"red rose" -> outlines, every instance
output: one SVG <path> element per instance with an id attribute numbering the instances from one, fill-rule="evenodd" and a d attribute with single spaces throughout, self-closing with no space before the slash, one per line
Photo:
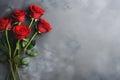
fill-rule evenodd
<path id="1" fill-rule="evenodd" d="M 44 33 L 49 31 L 53 29 L 52 28 L 49 23 L 45 20 L 44 19 L 40 19 L 40 21 L 37 27 L 39 33 Z"/>
<path id="2" fill-rule="evenodd" d="M 20 40 L 24 40 L 27 36 L 28 38 L 28 36 L 31 32 L 31 30 L 28 26 L 24 25 L 18 25 L 14 27 L 13 30 L 14 33 L 16 38 Z"/>
<path id="3" fill-rule="evenodd" d="M 36 5 L 31 4 L 30 7 L 30 16 L 35 19 L 37 19 L 41 17 L 44 13 L 44 10 L 40 7 Z"/>
<path id="4" fill-rule="evenodd" d="M 0 30 L 5 30 L 6 28 L 10 29 L 11 27 L 11 25 L 12 21 L 8 18 L 0 18 Z"/>
<path id="5" fill-rule="evenodd" d="M 22 10 L 15 10 L 13 13 L 13 17 L 16 21 L 20 22 L 24 22 L 25 20 L 25 15 L 28 13 L 26 11 Z"/>

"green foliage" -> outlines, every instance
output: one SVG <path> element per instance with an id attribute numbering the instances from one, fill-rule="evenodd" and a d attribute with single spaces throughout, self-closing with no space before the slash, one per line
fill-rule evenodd
<path id="1" fill-rule="evenodd" d="M 24 65 L 28 65 L 30 62 L 30 58 L 28 57 L 26 57 L 22 59 L 22 64 Z"/>
<path id="2" fill-rule="evenodd" d="M 24 39 L 26 40 L 22 41 L 21 45 L 23 46 L 21 47 L 25 47 L 29 40 L 30 39 Z"/>
<path id="3" fill-rule="evenodd" d="M 21 61 L 22 57 L 23 56 L 18 55 L 14 57 L 14 61 L 17 63 L 19 63 Z"/>
<path id="4" fill-rule="evenodd" d="M 29 45 L 27 49 L 31 49 L 36 45 L 36 41 L 34 40 L 33 39 L 30 45 Z M 22 47 L 25 47 L 29 41 L 29 39 L 24 39 L 26 40 L 22 41 L 22 45 L 21 43 Z"/>
<path id="5" fill-rule="evenodd" d="M 28 47 L 28 49 L 32 49 L 36 44 L 36 41 L 34 40 L 33 39 L 31 43 Z"/>
<path id="6" fill-rule="evenodd" d="M 38 51 L 34 50 L 36 49 L 30 49 L 32 50 L 27 50 L 27 54 L 31 56 L 37 56 L 38 55 Z"/>
<path id="7" fill-rule="evenodd" d="M 3 35 L 0 40 L 0 49 L 3 51 L 8 52 L 8 49 L 6 39 L 4 35 Z"/>
<path id="8" fill-rule="evenodd" d="M 5 54 L 1 54 L 0 57 L 0 62 L 5 63 L 7 62 L 7 56 Z"/>

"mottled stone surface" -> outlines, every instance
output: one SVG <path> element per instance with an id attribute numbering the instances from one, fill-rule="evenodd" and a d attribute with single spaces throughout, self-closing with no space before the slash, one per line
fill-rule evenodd
<path id="1" fill-rule="evenodd" d="M 46 13 L 43 17 L 49 21 L 53 27 L 52 31 L 44 35 L 40 36 L 37 37 L 37 42 L 36 49 L 38 49 L 40 54 L 39 56 L 32 58 L 31 62 L 29 66 L 21 70 L 21 72 L 23 80 L 120 80 L 120 0 L 6 0 L 1 0 L 0 3 L 0 17 L 4 16 L 10 13 L 11 13 L 12 10 L 17 9 L 23 9 L 27 8 L 29 4 L 33 3 L 37 4 L 41 6 L 45 9 Z M 4 73 L 6 73 L 6 69 L 7 68 L 2 65 L 0 67 L 0 80 L 4 80 Z"/>

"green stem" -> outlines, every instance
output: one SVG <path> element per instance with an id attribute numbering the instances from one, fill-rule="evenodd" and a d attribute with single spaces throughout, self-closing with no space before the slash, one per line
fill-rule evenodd
<path id="1" fill-rule="evenodd" d="M 8 30 L 7 27 L 5 31 L 6 39 L 7 43 L 9 52 L 9 62 L 12 75 L 13 79 L 14 80 L 15 80 L 15 77 L 13 68 L 11 60 L 11 48 L 10 43 L 8 37 Z"/>
<path id="2" fill-rule="evenodd" d="M 30 23 L 29 28 L 32 26 L 34 19 L 33 17 Z"/>
<path id="3" fill-rule="evenodd" d="M 19 71 L 18 72 L 18 79 L 21 80 L 21 79 Z"/>
<path id="4" fill-rule="evenodd" d="M 15 74 L 18 74 L 18 79 L 21 80 L 20 74 L 19 73 L 18 64 L 15 64 L 16 69 Z"/>
<path id="5" fill-rule="evenodd" d="M 15 71 L 14 72 L 16 77 L 17 73 L 18 69 L 17 71 L 18 64 L 15 63 L 14 65 L 15 67 Z"/>
<path id="6" fill-rule="evenodd" d="M 28 47 L 31 43 L 32 41 L 38 33 L 39 32 L 35 32 L 29 41 L 24 48 L 25 53 Z"/>
<path id="7" fill-rule="evenodd" d="M 6 27 L 5 33 L 7 42 L 9 53 L 9 57 L 11 60 L 11 48 L 10 43 L 8 37 L 8 29 Z"/>
<path id="8" fill-rule="evenodd" d="M 19 50 L 19 46 L 20 40 L 18 40 L 16 44 L 16 46 L 15 50 L 13 54 L 13 58 L 16 54 L 17 50 Z M 21 25 L 23 23 L 19 22 L 18 25 Z"/>
<path id="9" fill-rule="evenodd" d="M 13 79 L 13 80 L 17 80 L 16 79 L 13 68 L 12 62 L 13 61 L 9 60 L 11 71 Z"/>
<path id="10" fill-rule="evenodd" d="M 16 54 L 17 50 L 19 50 L 19 46 L 20 40 L 18 40 L 16 44 L 16 46 L 15 50 L 13 54 L 13 58 Z"/>
<path id="11" fill-rule="evenodd" d="M 20 74 L 19 73 L 18 64 L 15 64 L 15 70 L 16 68 L 15 72 L 15 76 L 18 75 L 18 79 L 21 80 Z"/>
<path id="12" fill-rule="evenodd" d="M 14 64 L 15 68 L 15 77 L 18 73 L 18 79 L 21 80 L 20 75 L 19 77 L 20 74 L 18 72 L 19 69 L 18 68 L 19 63 L 16 63 Z M 16 47 L 19 47 L 17 48 L 15 53 L 16 53 L 18 49 L 18 56 L 20 54 L 20 50 L 19 46 L 20 40 L 18 40 L 17 44 L 16 42 Z"/>

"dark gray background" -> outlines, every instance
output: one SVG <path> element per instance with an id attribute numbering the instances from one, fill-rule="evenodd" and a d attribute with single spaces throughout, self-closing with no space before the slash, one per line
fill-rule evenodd
<path id="1" fill-rule="evenodd" d="M 15 9 L 25 9 L 29 6 L 28 5 L 32 3 L 40 5 L 41 7 L 45 9 L 46 13 L 43 17 L 50 22 L 53 28 L 54 29 L 50 32 L 42 36 L 37 37 L 37 44 L 36 48 L 40 51 L 40 55 L 34 58 L 33 57 L 29 66 L 21 70 L 21 72 L 23 80 L 120 80 L 120 0 L 0 0 L 0 17 L 2 17 L 10 13 Z M 2 65 L 0 67 L 0 80 L 3 80 L 6 67 Z"/>

